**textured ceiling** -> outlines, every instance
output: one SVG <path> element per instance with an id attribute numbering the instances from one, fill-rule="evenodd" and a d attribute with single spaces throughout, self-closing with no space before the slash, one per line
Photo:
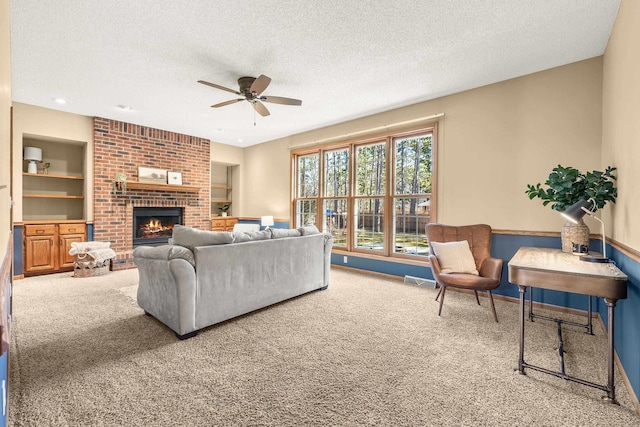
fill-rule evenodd
<path id="1" fill-rule="evenodd" d="M 89 116 L 100 116 L 203 137 L 237 146 L 247 146 L 566 64 L 603 54 L 618 10 L 620 0 L 405 0 L 384 1 L 304 0 L 192 0 L 188 1 L 148 0 L 11 0 L 12 100 Z M 201 79 L 237 90 L 237 78 L 264 74 L 273 79 L 263 94 L 302 99 L 302 106 L 266 104 L 272 115 L 263 118 L 245 101 L 214 110 L 211 105 L 235 98 L 233 94 L 196 83 Z M 53 101 L 59 96 L 67 101 L 63 106 Z"/>

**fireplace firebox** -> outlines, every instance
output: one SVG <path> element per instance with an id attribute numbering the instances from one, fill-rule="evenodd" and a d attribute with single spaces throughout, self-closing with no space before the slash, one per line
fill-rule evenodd
<path id="1" fill-rule="evenodd" d="M 133 246 L 146 245 L 155 245 L 166 244 L 172 235 L 174 225 L 178 224 L 183 225 L 183 208 L 173 207 L 169 208 L 161 207 L 134 207 L 133 212 Z"/>

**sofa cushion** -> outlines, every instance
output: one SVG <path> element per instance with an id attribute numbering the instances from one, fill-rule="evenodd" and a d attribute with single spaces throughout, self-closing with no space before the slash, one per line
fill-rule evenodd
<path id="1" fill-rule="evenodd" d="M 477 269 L 473 255 L 470 249 L 468 241 L 458 241 L 442 243 L 438 242 L 430 242 L 430 245 L 440 265 L 442 273 L 466 273 L 478 275 Z"/>
<path id="2" fill-rule="evenodd" d="M 297 229 L 303 237 L 304 236 L 316 234 L 319 234 L 320 232 L 317 227 L 313 224 L 308 224 L 306 225 Z"/>
<path id="3" fill-rule="evenodd" d="M 233 243 L 239 243 L 251 241 L 263 240 L 267 240 L 271 238 L 271 234 L 270 234 L 269 230 L 264 230 L 260 231 L 255 231 L 243 232 L 239 231 L 237 232 L 233 232 Z"/>
<path id="4" fill-rule="evenodd" d="M 297 229 L 287 229 L 269 228 L 269 230 L 271 234 L 271 238 L 274 239 L 289 237 L 297 237 L 301 236 L 301 232 Z"/>
<path id="5" fill-rule="evenodd" d="M 218 245 L 223 244 L 228 244 L 233 242 L 233 235 L 231 232 L 211 231 L 200 230 L 190 227 L 179 225 L 175 225 L 173 229 L 172 237 L 175 245 L 183 246 L 193 251 L 195 247 L 202 246 Z"/>

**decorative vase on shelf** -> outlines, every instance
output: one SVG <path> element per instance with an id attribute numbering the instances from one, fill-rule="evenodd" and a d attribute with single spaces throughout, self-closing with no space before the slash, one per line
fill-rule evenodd
<path id="1" fill-rule="evenodd" d="M 579 244 L 588 247 L 590 238 L 590 231 L 588 227 L 581 218 L 577 224 L 570 221 L 568 221 L 563 225 L 561 233 L 562 252 L 571 253 L 573 252 L 573 244 Z"/>

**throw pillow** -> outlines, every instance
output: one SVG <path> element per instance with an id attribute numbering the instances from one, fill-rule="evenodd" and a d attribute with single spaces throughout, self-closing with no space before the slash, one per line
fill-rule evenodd
<path id="1" fill-rule="evenodd" d="M 317 227 L 313 224 L 308 224 L 306 225 L 297 229 L 303 237 L 304 236 L 311 235 L 320 233 Z"/>
<path id="2" fill-rule="evenodd" d="M 431 247 L 440 264 L 442 273 L 465 273 L 479 275 L 476 265 L 467 240 L 462 241 L 441 243 L 437 242 L 430 242 Z"/>
<path id="3" fill-rule="evenodd" d="M 210 231 L 201 230 L 190 227 L 179 225 L 175 225 L 173 229 L 172 236 L 175 245 L 186 247 L 193 251 L 195 247 L 202 246 L 206 246 L 224 244 L 228 244 L 233 242 L 233 236 L 232 232 Z"/>
<path id="4" fill-rule="evenodd" d="M 301 232 L 297 229 L 284 229 L 270 228 L 269 230 L 271 234 L 271 238 L 274 239 L 290 237 L 297 237 L 301 236 Z"/>

